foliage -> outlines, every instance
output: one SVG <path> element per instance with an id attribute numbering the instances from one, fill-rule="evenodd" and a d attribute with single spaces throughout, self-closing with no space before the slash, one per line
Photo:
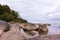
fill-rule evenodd
<path id="1" fill-rule="evenodd" d="M 21 18 L 19 18 L 17 19 L 12 20 L 15 22 L 26 23 L 28 21 Z"/>
<path id="2" fill-rule="evenodd" d="M 5 5 L 0 5 L 0 20 L 3 20 L 9 22 L 11 21 L 24 23 L 28 21 L 23 19 L 22 18 L 18 18 L 18 12 L 15 11 L 10 9 L 9 6 Z"/>

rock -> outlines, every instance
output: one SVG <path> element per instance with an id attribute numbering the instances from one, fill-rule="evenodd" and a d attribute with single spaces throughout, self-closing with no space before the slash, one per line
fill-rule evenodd
<path id="1" fill-rule="evenodd" d="M 3 36 L 4 31 L 2 30 L 0 30 L 0 38 L 1 36 L 2 34 Z"/>
<path id="2" fill-rule="evenodd" d="M 50 26 L 50 24 L 37 24 L 27 23 L 23 23 L 22 26 L 23 30 L 27 33 L 29 34 L 33 34 L 34 35 L 32 31 L 38 31 L 39 34 L 47 34 L 48 30 L 47 26 Z"/>
<path id="3" fill-rule="evenodd" d="M 32 31 L 37 31 L 35 30 L 39 28 L 39 26 L 38 25 L 30 23 L 23 23 L 22 26 L 21 26 L 24 31 L 25 32 L 30 35 L 34 35 L 36 34 Z"/>
<path id="4" fill-rule="evenodd" d="M 11 26 L 7 23 L 9 22 L 1 21 L 0 19 L 0 30 L 8 31 L 10 27 Z"/>
<path id="5" fill-rule="evenodd" d="M 47 34 L 48 30 L 47 26 L 50 26 L 46 24 L 39 24 L 39 31 L 38 29 L 39 34 Z"/>
<path id="6" fill-rule="evenodd" d="M 32 34 L 31 33 L 28 34 L 28 33 L 25 32 L 23 29 L 20 30 L 21 32 L 24 36 L 26 39 L 33 38 L 39 36 L 37 31 L 32 31 Z M 31 32 L 31 31 L 30 32 Z"/>
<path id="7" fill-rule="evenodd" d="M 3 33 L 3 31 L 1 31 L 1 33 L 0 34 L 2 34 L 0 40 L 26 40 L 30 38 L 32 39 L 32 38 L 35 38 L 35 37 L 40 36 L 39 34 L 41 34 L 41 33 L 46 33 L 47 35 L 48 29 L 47 29 L 47 25 L 46 24 L 39 24 L 39 25 L 38 24 L 32 24 L 32 23 L 14 23 L 13 21 L 11 24 L 10 22 L 8 23 L 9 24 L 10 30 L 4 33 Z M 2 30 L 5 29 L 5 26 L 1 27 L 4 28 Z M 38 34 L 38 33 L 40 33 Z M 5 24 L 4 24 L 5 25 Z M 3 33 L 3 34 L 2 33 Z"/>
<path id="8" fill-rule="evenodd" d="M 34 30 L 39 28 L 39 26 L 35 24 L 29 23 L 23 23 L 22 26 L 23 24 L 22 28 L 30 31 L 30 30 Z"/>
<path id="9" fill-rule="evenodd" d="M 11 30 L 5 33 L 1 36 L 0 40 L 24 40 L 25 39 L 23 35 L 19 30 L 15 29 Z"/>
<path id="10" fill-rule="evenodd" d="M 19 30 L 19 27 L 17 23 L 9 23 L 10 25 L 10 30 L 11 30 L 15 29 L 16 31 L 16 29 Z"/>
<path id="11" fill-rule="evenodd" d="M 27 40 L 60 40 L 60 34 L 53 34 L 51 35 L 46 35 L 40 36 L 30 39 Z"/>
<path id="12" fill-rule="evenodd" d="M 1 20 L 0 21 L 0 36 L 4 33 L 2 32 L 6 32 L 10 29 L 10 25 L 8 24 L 9 23 Z"/>

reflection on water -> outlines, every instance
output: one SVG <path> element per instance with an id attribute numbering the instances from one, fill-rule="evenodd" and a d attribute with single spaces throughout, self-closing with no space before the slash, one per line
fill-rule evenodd
<path id="1" fill-rule="evenodd" d="M 60 34 L 60 30 L 59 26 L 60 26 L 58 23 L 56 23 L 52 24 L 52 25 L 48 27 L 49 30 L 48 34 Z"/>

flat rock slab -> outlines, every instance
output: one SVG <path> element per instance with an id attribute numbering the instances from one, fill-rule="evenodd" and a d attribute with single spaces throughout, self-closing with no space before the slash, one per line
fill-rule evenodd
<path id="1" fill-rule="evenodd" d="M 57 35 L 52 35 L 40 36 L 36 37 L 32 39 L 28 39 L 31 40 L 60 40 L 60 34 L 55 34 Z"/>

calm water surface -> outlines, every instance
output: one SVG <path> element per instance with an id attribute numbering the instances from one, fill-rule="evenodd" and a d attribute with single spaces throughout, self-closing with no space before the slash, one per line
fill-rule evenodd
<path id="1" fill-rule="evenodd" d="M 48 34 L 60 34 L 60 27 L 59 29 L 60 24 L 56 23 L 55 23 L 48 27 L 49 31 Z"/>

